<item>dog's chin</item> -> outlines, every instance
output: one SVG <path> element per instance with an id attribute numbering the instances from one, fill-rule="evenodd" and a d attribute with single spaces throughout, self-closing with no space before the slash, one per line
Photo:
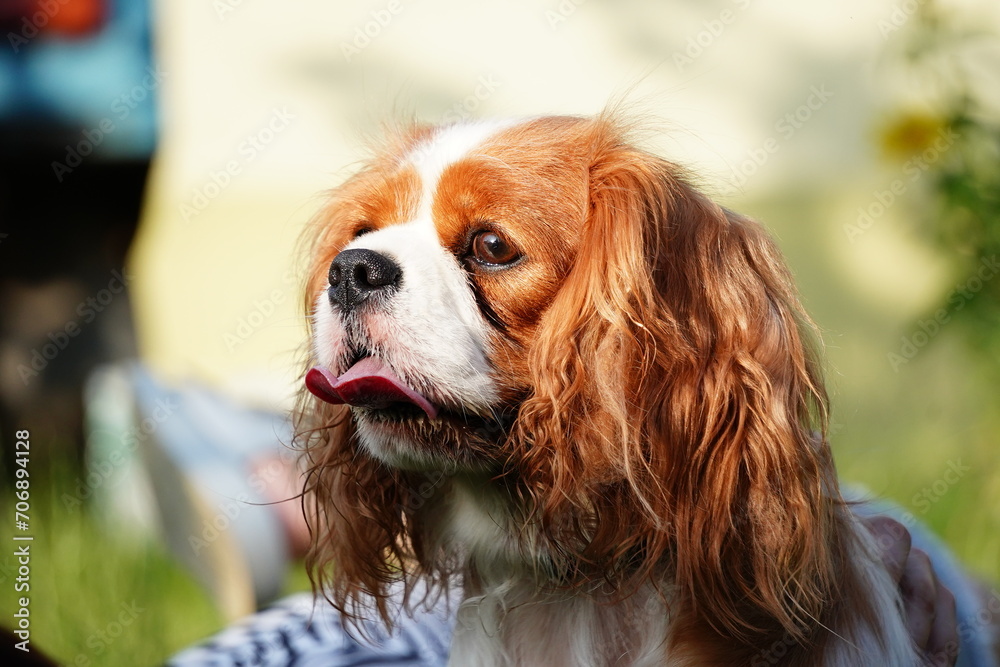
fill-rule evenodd
<path id="1" fill-rule="evenodd" d="M 411 405 L 404 404 L 378 409 L 352 407 L 352 411 L 360 443 L 371 456 L 394 468 L 415 471 L 487 471 L 497 467 L 500 448 L 506 437 L 506 420 L 459 414 L 444 411 L 433 420 Z"/>

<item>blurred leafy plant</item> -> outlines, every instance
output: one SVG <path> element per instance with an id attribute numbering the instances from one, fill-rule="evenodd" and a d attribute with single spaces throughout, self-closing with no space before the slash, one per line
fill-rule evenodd
<path id="1" fill-rule="evenodd" d="M 902 49 L 897 57 L 910 99 L 893 112 L 880 134 L 881 149 L 888 159 L 912 162 L 927 171 L 922 178 L 928 186 L 927 198 L 914 213 L 923 234 L 943 252 L 953 269 L 955 286 L 949 288 L 933 311 L 944 310 L 976 354 L 990 361 L 988 370 L 1000 379 L 1000 93 L 1000 40 L 996 33 L 976 26 L 976 16 L 965 15 L 952 5 L 946 11 L 940 3 L 927 0 L 898 35 Z"/>

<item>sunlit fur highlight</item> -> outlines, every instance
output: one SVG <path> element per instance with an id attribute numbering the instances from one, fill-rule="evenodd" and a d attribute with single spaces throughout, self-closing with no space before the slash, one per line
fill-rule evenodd
<path id="1" fill-rule="evenodd" d="M 585 201 L 563 201 L 562 233 L 574 235 L 573 254 L 541 317 L 511 334 L 496 376 L 502 384 L 518 387 L 517 418 L 496 450 L 487 482 L 508 507 L 509 532 L 524 556 L 526 578 L 544 594 L 591 596 L 606 605 L 618 604 L 640 590 L 659 598 L 671 625 L 664 653 L 676 664 L 748 664 L 764 648 L 788 638 L 781 665 L 876 664 L 880 657 L 906 665 L 912 649 L 900 641 L 893 597 L 871 595 L 888 581 L 840 496 L 826 436 L 829 409 L 818 362 L 816 330 L 805 314 L 779 252 L 759 224 L 719 207 L 691 186 L 676 165 L 633 147 L 623 122 L 609 115 L 592 119 L 542 119 L 544 133 L 514 129 L 503 135 L 519 155 L 561 150 L 562 174 L 577 173 Z M 350 619 L 394 617 L 390 588 L 424 578 L 436 589 L 481 580 L 485 566 L 454 545 L 443 544 L 436 516 L 460 471 L 444 471 L 427 489 L 428 474 L 392 469 L 359 451 L 348 412 L 302 393 L 298 425 L 309 466 L 307 511 L 314 540 L 308 563 L 314 586 Z M 396 158 L 428 135 L 426 128 L 401 133 L 364 171 L 335 192 L 315 227 L 306 308 L 311 311 L 331 260 L 361 223 L 341 217 L 342 203 L 378 181 Z M 525 192 L 545 190 L 546 182 L 527 182 Z"/>

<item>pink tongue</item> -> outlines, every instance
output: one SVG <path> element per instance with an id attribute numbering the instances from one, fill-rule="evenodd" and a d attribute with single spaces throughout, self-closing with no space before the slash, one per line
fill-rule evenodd
<path id="1" fill-rule="evenodd" d="M 395 403 L 410 403 L 422 409 L 430 420 L 437 417 L 437 408 L 424 397 L 406 385 L 381 361 L 372 357 L 366 357 L 355 364 L 346 372 L 338 378 L 327 369 L 321 366 L 313 367 L 305 377 L 306 388 L 317 397 L 331 404 L 347 404 L 353 406 L 380 409 L 386 408 Z"/>

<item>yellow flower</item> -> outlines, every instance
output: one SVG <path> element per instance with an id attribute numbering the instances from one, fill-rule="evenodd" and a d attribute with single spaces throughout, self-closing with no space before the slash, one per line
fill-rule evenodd
<path id="1" fill-rule="evenodd" d="M 899 115 L 882 130 L 879 140 L 882 152 L 887 158 L 904 160 L 929 148 L 945 127 L 946 121 L 940 117 L 920 112 L 910 112 Z"/>

